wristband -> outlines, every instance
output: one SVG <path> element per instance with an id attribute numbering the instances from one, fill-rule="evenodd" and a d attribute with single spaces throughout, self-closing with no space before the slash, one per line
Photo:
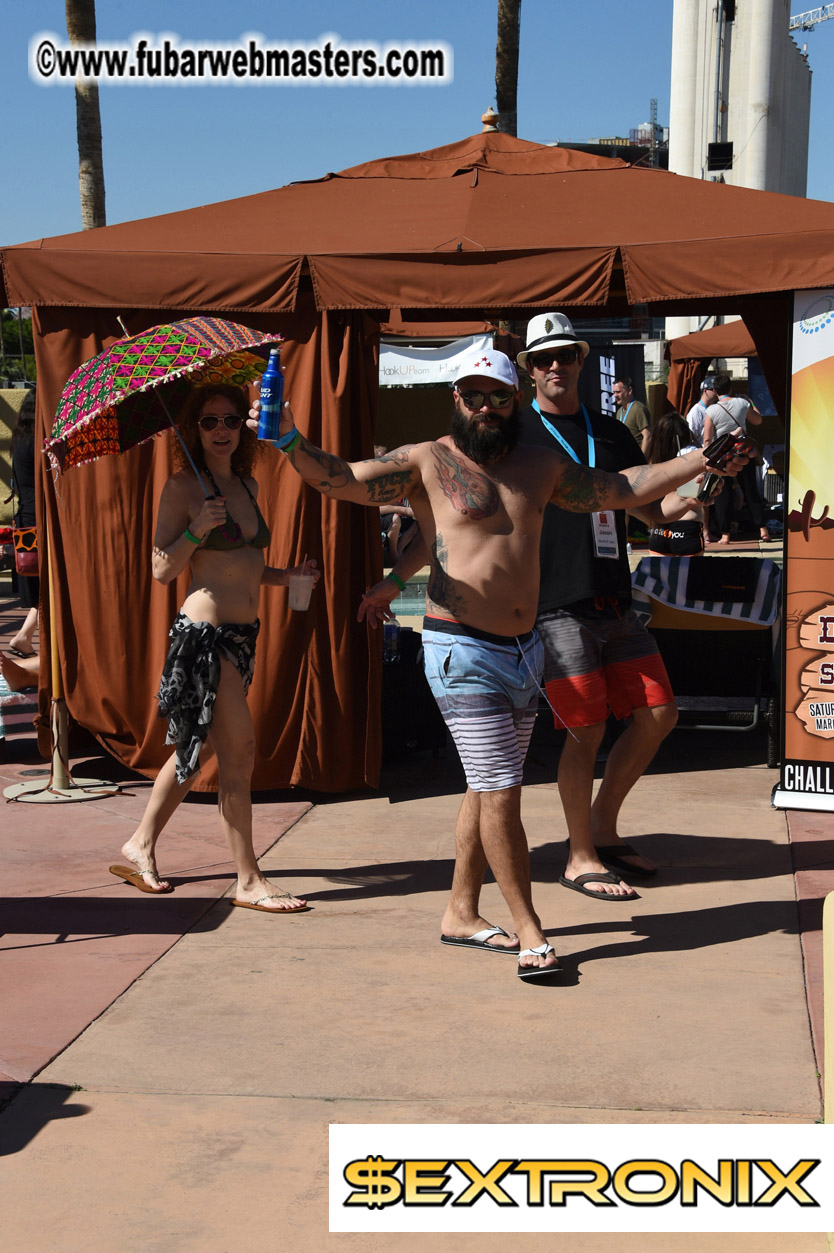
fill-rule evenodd
<path id="1" fill-rule="evenodd" d="M 192 545 L 201 545 L 206 537 L 195 537 L 187 526 L 184 532 L 185 537 Z"/>
<path id="2" fill-rule="evenodd" d="M 300 433 L 294 425 L 289 432 L 273 441 L 273 446 L 282 451 L 289 452 L 295 444 L 300 438 Z"/>
<path id="3" fill-rule="evenodd" d="M 392 580 L 402 593 L 406 590 L 406 584 L 394 571 L 388 573 L 387 577 Z"/>

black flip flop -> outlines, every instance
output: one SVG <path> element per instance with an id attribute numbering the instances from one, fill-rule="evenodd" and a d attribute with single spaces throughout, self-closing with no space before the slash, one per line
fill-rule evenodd
<path id="1" fill-rule="evenodd" d="M 590 872 L 579 876 L 574 880 L 570 880 L 562 874 L 559 879 L 559 883 L 564 886 L 594 899 L 621 902 L 628 902 L 640 899 L 640 895 L 632 890 L 630 894 L 622 895 L 615 895 L 591 890 L 583 886 L 587 882 L 596 882 L 618 884 L 620 880 L 620 875 L 613 872 L 600 873 Z"/>
<path id="2" fill-rule="evenodd" d="M 34 651 L 30 652 L 22 651 L 9 645 L 7 645 L 4 651 L 17 658 L 22 659 L 29 659 L 37 655 Z"/>

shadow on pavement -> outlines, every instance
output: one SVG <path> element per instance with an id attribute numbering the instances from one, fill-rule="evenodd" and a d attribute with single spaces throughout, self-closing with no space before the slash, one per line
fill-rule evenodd
<path id="1" fill-rule="evenodd" d="M 796 903 L 792 901 L 776 902 L 744 902 L 679 913 L 648 914 L 560 928 L 546 928 L 545 933 L 552 942 L 554 936 L 562 939 L 590 934 L 596 937 L 605 932 L 624 938 L 620 941 L 572 952 L 560 960 L 568 973 L 578 970 L 584 962 L 639 955 L 682 952 L 732 943 L 778 932 L 795 936 L 799 927 Z"/>
<path id="2" fill-rule="evenodd" d="M 0 1118 L 0 1156 L 8 1156 L 19 1152 L 41 1132 L 48 1123 L 56 1119 L 80 1117 L 90 1112 L 90 1106 L 79 1104 L 68 1106 L 64 1103 L 78 1091 L 70 1086 L 55 1084 L 30 1083 L 24 1086 L 12 1083 L 0 1083 L 0 1114 L 8 1115 Z"/>
<path id="3" fill-rule="evenodd" d="M 122 899 L 64 896 L 0 898 L 1 935 L 47 935 L 55 937 L 50 943 L 78 943 L 87 938 L 115 937 L 129 934 L 164 935 L 180 935 L 185 933 L 217 903 L 218 897 L 195 897 L 178 899 L 172 895 L 161 896 L 155 900 L 138 896 Z M 227 909 L 221 908 L 205 921 L 209 929 L 219 928 L 227 915 Z"/>

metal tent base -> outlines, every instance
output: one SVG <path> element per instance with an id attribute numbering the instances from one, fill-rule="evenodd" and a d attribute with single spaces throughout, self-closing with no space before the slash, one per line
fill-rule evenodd
<path id="1" fill-rule="evenodd" d="M 67 786 L 61 786 L 54 782 L 31 782 L 11 785 L 2 792 L 6 799 L 31 803 L 55 803 L 91 800 L 117 795 L 119 791 L 118 786 L 101 780 L 69 778 Z"/>

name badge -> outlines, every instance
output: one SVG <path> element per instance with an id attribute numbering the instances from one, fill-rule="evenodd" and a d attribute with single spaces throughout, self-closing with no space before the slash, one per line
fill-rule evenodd
<path id="1" fill-rule="evenodd" d="M 591 515 L 593 531 L 595 553 L 596 557 L 617 559 L 619 555 L 618 540 L 616 526 L 616 514 L 612 511 L 602 511 Z"/>

